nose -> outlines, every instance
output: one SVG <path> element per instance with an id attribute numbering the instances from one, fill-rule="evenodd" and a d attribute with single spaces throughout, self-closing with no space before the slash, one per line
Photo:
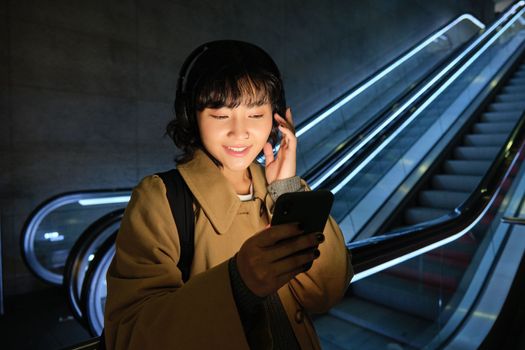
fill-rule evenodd
<path id="1" fill-rule="evenodd" d="M 248 139 L 249 137 L 249 132 L 247 127 L 247 123 L 242 119 L 244 118 L 232 118 L 229 134 L 229 136 L 234 138 L 237 139 Z"/>

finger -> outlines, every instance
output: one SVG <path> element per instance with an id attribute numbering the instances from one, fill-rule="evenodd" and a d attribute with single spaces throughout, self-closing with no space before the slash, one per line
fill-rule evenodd
<path id="1" fill-rule="evenodd" d="M 280 126 L 279 125 L 279 129 L 282 133 L 284 137 L 283 138 L 286 142 L 286 146 L 289 147 L 291 147 L 289 146 L 295 147 L 297 143 L 297 140 L 293 131 L 287 128 Z"/>
<path id="2" fill-rule="evenodd" d="M 298 275 L 304 272 L 304 267 L 300 267 L 296 269 L 287 273 L 280 275 L 276 278 L 276 283 L 279 287 L 279 288 L 283 286 Z"/>
<path id="3" fill-rule="evenodd" d="M 288 224 L 282 224 L 271 226 L 271 227 L 260 232 L 260 237 L 257 237 L 257 246 L 262 247 L 260 248 L 273 246 L 273 245 L 282 240 L 288 239 L 303 233 L 304 232 L 297 223 L 290 223 Z"/>
<path id="4" fill-rule="evenodd" d="M 279 129 L 283 134 L 284 137 L 285 135 L 283 131 L 285 129 L 289 131 L 286 135 L 295 137 L 295 129 L 293 125 L 293 120 L 291 123 L 290 121 L 283 118 L 279 115 L 275 113 L 275 120 L 279 123 L 278 127 Z"/>
<path id="5" fill-rule="evenodd" d="M 291 255 L 305 250 L 317 248 L 320 243 L 324 240 L 324 236 L 317 233 L 310 233 L 293 237 L 284 241 L 277 243 L 274 247 L 270 248 L 272 259 L 271 261 L 276 261 L 287 257 Z"/>
<path id="6" fill-rule="evenodd" d="M 287 147 L 287 137 L 284 131 L 284 130 L 288 130 L 286 128 L 280 125 L 279 124 L 278 128 L 282 135 L 281 134 L 281 139 L 280 141 L 278 154 L 280 153 L 281 149 L 286 149 Z"/>
<path id="7" fill-rule="evenodd" d="M 290 126 L 291 126 L 293 131 L 295 131 L 295 126 L 293 120 L 292 112 L 290 107 L 289 106 L 286 110 L 286 113 L 285 118 L 288 122 Z"/>
<path id="8" fill-rule="evenodd" d="M 267 142 L 264 146 L 263 149 L 264 154 L 265 158 L 265 165 L 267 166 L 274 161 L 274 159 L 273 148 L 271 144 Z"/>
<path id="9" fill-rule="evenodd" d="M 291 126 L 287 120 L 278 114 L 276 113 L 274 116 L 275 119 L 280 126 L 284 126 L 285 127 L 290 128 Z"/>
<path id="10" fill-rule="evenodd" d="M 311 267 L 311 263 L 320 256 L 319 250 L 315 249 L 311 249 L 300 254 L 292 255 L 273 264 L 272 263 L 273 269 L 278 276 L 291 274 L 292 273 L 297 273 L 297 271 L 304 272 L 307 268 Z"/>

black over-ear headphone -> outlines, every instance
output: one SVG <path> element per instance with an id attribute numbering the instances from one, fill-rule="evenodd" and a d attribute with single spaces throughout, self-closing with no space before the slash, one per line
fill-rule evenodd
<path id="1" fill-rule="evenodd" d="M 277 66 L 273 60 L 264 50 L 257 46 L 246 42 L 231 40 L 220 40 L 206 43 L 196 48 L 187 58 L 181 67 L 177 83 L 177 87 L 175 101 L 175 111 L 177 120 L 184 128 L 191 128 L 190 115 L 187 113 L 192 113 L 191 108 L 192 101 L 195 97 L 193 91 L 202 77 L 206 74 L 213 71 L 219 67 L 230 64 L 236 59 L 242 60 L 257 57 L 257 61 L 264 65 L 264 69 L 279 79 L 281 87 L 279 95 L 279 101 L 271 101 L 279 106 L 277 111 L 283 118 L 286 107 L 283 84 L 280 72 Z"/>

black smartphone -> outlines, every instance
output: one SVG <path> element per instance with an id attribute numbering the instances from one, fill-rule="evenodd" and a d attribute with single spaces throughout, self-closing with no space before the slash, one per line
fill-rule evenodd
<path id="1" fill-rule="evenodd" d="M 316 190 L 314 191 L 285 193 L 280 196 L 275 204 L 274 211 L 271 223 L 273 225 L 288 223 L 299 223 L 303 228 L 305 233 L 319 232 L 323 232 L 325 226 L 333 203 L 334 196 L 329 190 Z"/>

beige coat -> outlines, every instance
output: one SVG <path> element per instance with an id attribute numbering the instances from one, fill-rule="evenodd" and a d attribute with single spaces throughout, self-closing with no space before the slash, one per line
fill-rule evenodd
<path id="1" fill-rule="evenodd" d="M 267 192 L 264 171 L 257 163 L 250 166 L 256 200 L 241 202 L 231 186 L 212 162 L 203 152 L 198 151 L 193 160 L 178 167 L 200 207 L 195 216 L 195 251 L 189 281 L 184 284 L 177 266 L 180 250 L 176 226 L 165 193 L 165 186 L 157 175 L 145 177 L 134 190 L 126 211 L 118 234 L 116 255 L 107 273 L 107 297 L 105 313 L 106 344 L 109 349 L 249 349 L 231 290 L 227 261 L 238 251 L 245 240 L 268 224 L 273 204 Z M 319 246 L 321 254 L 307 273 L 301 273 L 278 291 L 296 337 L 302 349 L 318 349 L 319 341 L 307 312 L 318 313 L 325 312 L 341 299 L 352 273 L 342 234 L 331 218 L 325 229 L 326 241 Z"/>

